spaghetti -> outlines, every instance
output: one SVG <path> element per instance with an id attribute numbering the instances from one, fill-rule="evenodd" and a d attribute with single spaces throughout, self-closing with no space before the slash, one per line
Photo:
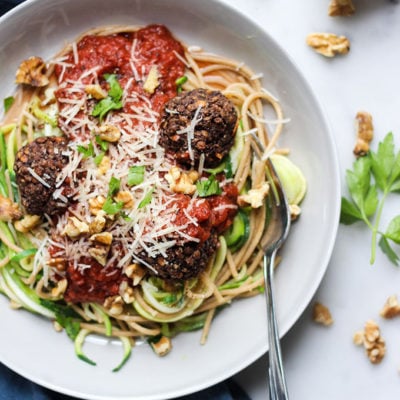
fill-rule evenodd
<path id="1" fill-rule="evenodd" d="M 162 26 L 154 25 L 144 28 L 122 26 L 99 28 L 85 33 L 48 63 L 45 76 L 49 83 L 39 88 L 21 84 L 1 128 L 1 152 L 0 203 L 26 210 L 13 218 L 0 206 L 0 239 L 0 289 L 15 305 L 55 320 L 56 327 L 64 329 L 74 341 L 78 357 L 90 363 L 81 348 L 84 338 L 91 333 L 121 338 L 126 355 L 116 371 L 125 363 L 136 340 L 145 336 L 159 355 L 163 355 L 170 350 L 170 338 L 180 332 L 203 328 L 201 343 L 205 342 L 213 319 L 219 309 L 237 298 L 258 295 L 263 287 L 261 263 L 263 254 L 259 244 L 267 218 L 264 198 L 268 195 L 265 173 L 265 159 L 274 153 L 285 121 L 279 101 L 261 86 L 260 77 L 243 63 L 182 45 Z M 188 146 L 184 152 L 190 167 L 180 165 L 160 144 L 160 116 L 179 114 L 181 108 L 168 108 L 172 100 L 192 94 L 223 96 L 233 108 L 229 121 L 237 121 L 226 156 L 216 152 L 216 165 L 207 166 L 207 155 L 195 148 L 195 131 L 206 112 L 204 99 L 196 106 L 186 127 L 173 131 Z M 59 169 L 53 168 L 42 173 L 27 163 L 32 157 L 33 143 L 41 145 L 52 165 L 59 162 Z M 25 211 L 38 206 L 46 189 L 50 194 L 52 203 L 46 198 L 46 210 L 40 218 Z M 173 256 L 179 272 L 164 272 L 163 265 L 168 265 Z M 267 120 L 264 115 L 266 104 L 275 114 L 274 120 Z M 179 270 L 184 262 L 189 272 Z M 32 190 L 32 181 L 40 190 Z M 267 125 L 274 126 L 270 135 Z M 196 162 L 193 156 L 201 152 Z"/>

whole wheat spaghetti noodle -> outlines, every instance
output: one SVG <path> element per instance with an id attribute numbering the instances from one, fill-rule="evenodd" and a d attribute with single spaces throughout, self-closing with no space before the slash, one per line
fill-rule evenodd
<path id="1" fill-rule="evenodd" d="M 82 341 L 90 333 L 120 338 L 125 348 L 124 358 L 117 370 L 126 362 L 136 339 L 148 338 L 157 354 L 164 355 L 170 348 L 170 339 L 178 333 L 202 328 L 201 343 L 205 343 L 215 317 L 222 306 L 230 303 L 237 298 L 257 295 L 263 288 L 261 264 L 263 254 L 259 244 L 267 218 L 265 199 L 268 195 L 264 162 L 275 150 L 286 120 L 278 100 L 263 88 L 260 77 L 243 62 L 182 45 L 163 27 L 107 26 L 85 32 L 46 63 L 45 75 L 49 83 L 40 88 L 26 82 L 20 85 L 1 125 L 1 149 L 0 205 L 8 200 L 18 212 L 12 217 L 0 208 L 0 291 L 21 307 L 55 320 L 58 328 L 62 327 L 74 341 L 78 357 L 93 364 L 82 352 Z M 187 169 L 175 164 L 160 145 L 160 115 L 179 113 L 168 108 L 170 98 L 203 88 L 208 93 L 220 93 L 233 105 L 237 118 L 233 145 L 217 166 L 206 167 L 208 154 L 201 154 L 199 162 Z M 212 200 L 215 216 L 223 216 L 224 229 L 220 228 L 204 268 L 196 274 L 183 279 L 165 279 L 153 260 L 164 260 L 168 265 L 171 250 L 190 242 L 194 254 L 205 242 L 197 233 L 210 222 L 201 222 L 193 210 Z M 34 220 L 22 204 L 24 193 L 18 168 L 32 156 L 21 151 L 34 143 L 47 143 L 49 137 L 68 138 L 68 144 L 47 149 L 55 160 L 62 155 L 64 164 L 55 177 L 32 166 L 28 180 L 52 191 L 50 200 L 63 211 L 48 210 Z M 206 105 L 199 105 L 188 127 L 174 133 L 187 138 L 188 152 L 191 157 L 193 136 Z M 153 47 L 156 39 L 170 47 L 167 55 L 159 48 L 157 55 Z M 177 181 L 184 178 L 191 189 L 190 193 L 180 191 Z M 235 200 L 227 200 L 227 186 L 236 188 Z M 266 108 L 275 115 L 272 119 L 264 116 Z M 115 58 L 118 65 L 109 65 Z"/>

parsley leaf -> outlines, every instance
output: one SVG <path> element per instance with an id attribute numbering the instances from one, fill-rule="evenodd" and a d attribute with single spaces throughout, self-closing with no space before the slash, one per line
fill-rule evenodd
<path id="1" fill-rule="evenodd" d="M 185 76 L 182 76 L 177 79 L 176 79 L 175 83 L 177 87 L 177 93 L 181 93 L 183 89 L 182 88 L 183 84 L 187 82 L 188 81 L 188 77 L 184 75 Z"/>
<path id="2" fill-rule="evenodd" d="M 350 198 L 342 197 L 340 222 L 344 224 L 350 224 L 360 221 L 364 222 L 372 232 L 371 245 L 371 252 L 370 263 L 374 264 L 376 256 L 376 247 L 378 242 L 380 248 L 393 264 L 399 265 L 400 258 L 393 249 L 391 243 L 400 244 L 400 215 L 393 217 L 384 233 L 380 228 L 380 222 L 383 209 L 387 196 L 392 193 L 400 190 L 400 151 L 396 154 L 393 135 L 390 131 L 379 144 L 376 152 L 371 150 L 367 155 L 356 160 L 353 165 L 353 169 L 346 171 L 346 181 L 350 196 Z"/>
<path id="3" fill-rule="evenodd" d="M 106 211 L 106 214 L 111 215 L 117 214 L 120 210 L 121 211 L 124 205 L 124 204 L 122 201 L 118 202 L 114 202 L 111 198 L 107 198 L 102 208 L 105 213 Z"/>
<path id="4" fill-rule="evenodd" d="M 134 186 L 139 184 L 143 182 L 144 181 L 145 167 L 146 166 L 133 166 L 129 168 L 129 170 L 127 180 L 127 184 L 130 186 Z"/>
<path id="5" fill-rule="evenodd" d="M 92 143 L 91 142 L 86 146 L 82 145 L 78 145 L 77 147 L 77 151 L 80 153 L 82 153 L 84 158 L 88 158 L 94 156 L 94 147 Z"/>
<path id="6" fill-rule="evenodd" d="M 114 176 L 112 177 L 111 178 L 109 184 L 109 188 L 107 197 L 109 198 L 111 197 L 119 191 L 121 182 L 120 179 L 114 177 Z"/>
<path id="7" fill-rule="evenodd" d="M 105 74 L 104 77 L 108 83 L 110 87 L 107 97 L 99 101 L 94 108 L 92 112 L 92 116 L 99 117 L 100 122 L 108 112 L 112 110 L 118 110 L 123 107 L 122 100 L 123 90 L 120 85 L 115 74 Z"/>
<path id="8" fill-rule="evenodd" d="M 139 204 L 138 207 L 140 209 L 151 203 L 152 198 L 152 195 L 154 191 L 154 186 L 152 189 L 147 192 Z"/>
<path id="9" fill-rule="evenodd" d="M 3 100 L 4 110 L 6 112 L 10 109 L 13 104 L 15 100 L 13 96 L 8 96 L 10 97 L 7 97 Z"/>
<path id="10" fill-rule="evenodd" d="M 54 312 L 56 321 L 64 328 L 68 336 L 74 341 L 80 330 L 80 318 L 79 314 L 75 312 L 72 308 L 66 305 L 56 302 L 44 299 L 40 299 L 41 305 Z"/>
<path id="11" fill-rule="evenodd" d="M 216 179 L 215 175 L 210 175 L 209 179 L 204 180 L 200 180 L 196 182 L 196 185 L 199 197 L 208 197 L 214 195 L 221 194 L 222 192 L 221 188 L 220 188 L 218 180 Z"/>
<path id="12" fill-rule="evenodd" d="M 108 150 L 109 146 L 109 142 L 106 141 L 102 139 L 101 138 L 99 135 L 96 135 L 95 138 L 96 142 L 104 152 Z"/>

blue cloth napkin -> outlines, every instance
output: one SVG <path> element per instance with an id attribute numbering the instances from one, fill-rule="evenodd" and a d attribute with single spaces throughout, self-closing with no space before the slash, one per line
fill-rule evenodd
<path id="1" fill-rule="evenodd" d="M 0 400 L 78 400 L 75 398 L 60 394 L 40 386 L 18 375 L 2 364 L 0 362 Z M 232 380 L 228 380 L 196 393 L 181 397 L 177 400 L 250 400 L 246 393 Z M 0 0 L 0 16 L 8 11 L 25 0 Z"/>

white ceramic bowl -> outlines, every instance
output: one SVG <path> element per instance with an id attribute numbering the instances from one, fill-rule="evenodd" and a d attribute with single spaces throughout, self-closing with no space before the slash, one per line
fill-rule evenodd
<path id="1" fill-rule="evenodd" d="M 264 74 L 264 85 L 280 99 L 287 117 L 291 119 L 281 139 L 281 144 L 292 149 L 292 159 L 301 167 L 308 181 L 308 192 L 302 207 L 303 212 L 300 220 L 293 227 L 283 254 L 283 261 L 276 276 L 278 314 L 281 333 L 286 333 L 299 317 L 313 296 L 326 270 L 336 235 L 340 203 L 338 167 L 333 140 L 317 100 L 295 65 L 266 32 L 242 15 L 216 0 L 185 0 L 31 0 L 0 18 L 0 98 L 13 94 L 15 71 L 20 61 L 32 55 L 50 58 L 63 46 L 85 30 L 107 24 L 122 24 L 143 25 L 160 22 L 170 28 L 174 35 L 188 44 L 199 45 L 208 50 L 244 61 L 256 71 Z M 225 379 L 252 363 L 267 350 L 265 306 L 263 296 L 236 302 L 222 311 L 214 321 L 207 344 L 202 347 L 199 343 L 199 333 L 184 334 L 175 339 L 173 351 L 165 358 L 155 357 L 146 345 L 136 347 L 128 364 L 117 374 L 110 370 L 118 363 L 123 352 L 119 343 L 93 338 L 85 346 L 85 352 L 99 363 L 95 368 L 75 358 L 72 342 L 63 334 L 56 333 L 49 322 L 26 312 L 10 310 L 6 299 L 1 297 L 0 361 L 27 378 L 54 390 L 82 398 L 109 400 L 132 399 L 140 400 L 165 399 L 196 391 Z"/>

